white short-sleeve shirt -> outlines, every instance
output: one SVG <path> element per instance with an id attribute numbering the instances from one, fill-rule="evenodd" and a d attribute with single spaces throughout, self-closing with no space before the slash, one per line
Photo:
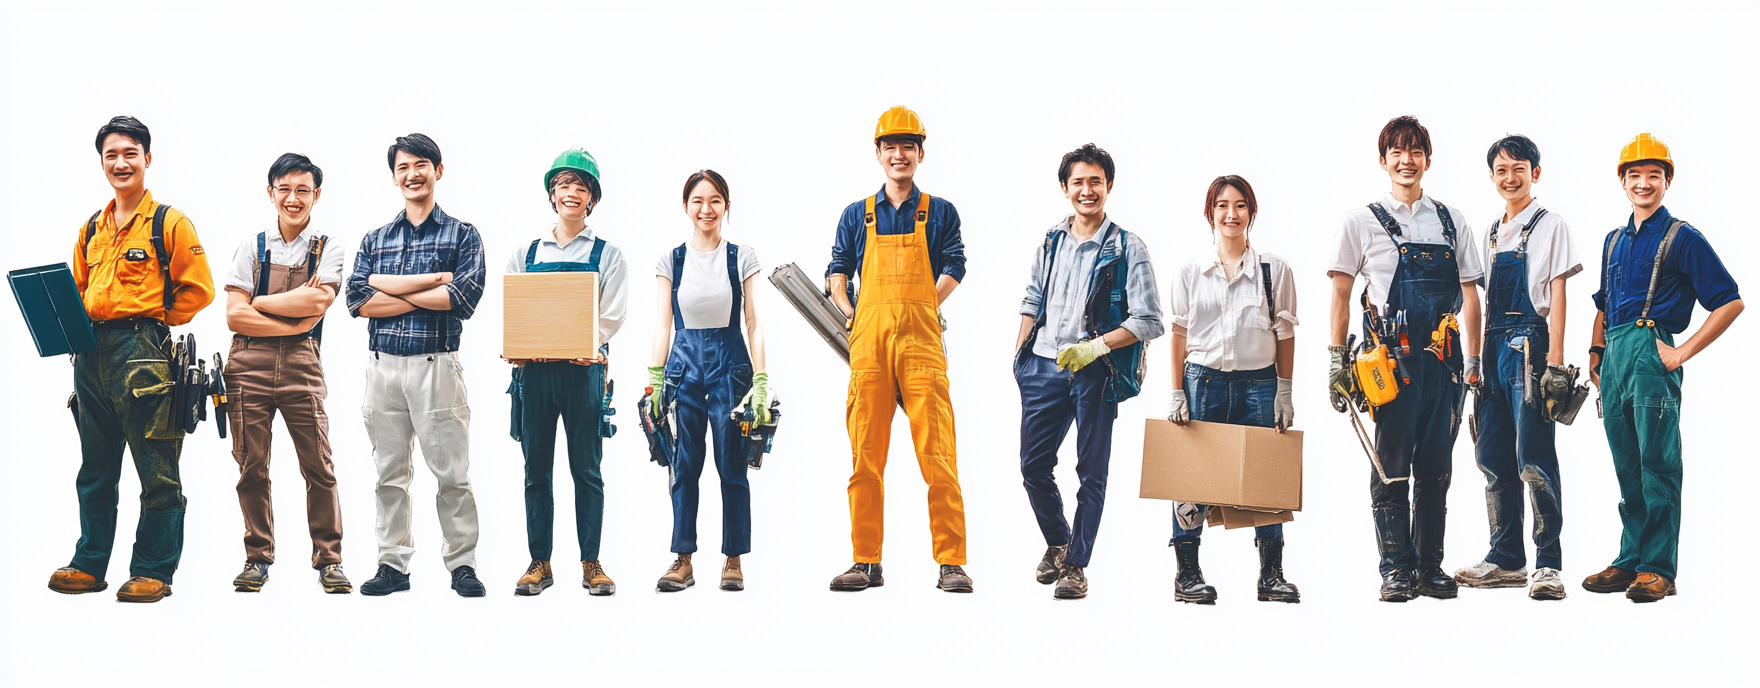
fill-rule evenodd
<path id="1" fill-rule="evenodd" d="M 1583 266 L 1577 258 L 1567 222 L 1562 216 L 1549 210 L 1536 222 L 1529 236 L 1526 252 L 1529 297 L 1537 314 L 1543 317 L 1549 315 L 1552 280 L 1562 277 L 1568 278 L 1583 270 Z M 1490 245 L 1490 234 L 1497 232 L 1497 253 L 1514 252 L 1521 243 L 1521 232 L 1541 207 L 1537 200 L 1507 222 L 1494 222 L 1487 230 L 1482 262 L 1487 267 L 1478 282 L 1481 288 L 1489 290 L 1493 263 Z"/>
<path id="2" fill-rule="evenodd" d="M 285 241 L 278 229 L 267 230 L 265 244 L 271 265 L 298 266 L 305 262 L 311 241 L 320 235 L 309 226 L 290 242 Z M 225 286 L 251 294 L 255 292 L 258 276 L 257 234 L 252 234 L 239 245 Z M 345 249 L 336 236 L 330 236 L 320 255 L 318 270 L 321 284 L 339 285 L 343 280 Z"/>
<path id="3" fill-rule="evenodd" d="M 1379 309 L 1384 309 L 1399 261 L 1397 248 L 1368 207 L 1360 206 L 1345 214 L 1328 271 L 1367 278 L 1371 302 Z M 1425 193 L 1411 208 L 1398 201 L 1390 193 L 1378 202 L 1400 225 L 1402 242 L 1447 244 L 1437 207 L 1438 203 Z M 1443 205 L 1452 218 L 1456 233 L 1455 252 L 1461 283 L 1476 282 L 1483 274 L 1483 254 L 1475 246 L 1474 234 L 1464 215 L 1456 207 Z"/>
<path id="4" fill-rule="evenodd" d="M 620 330 L 626 316 L 628 292 L 628 274 L 621 250 L 613 243 L 607 240 L 601 251 L 599 268 L 600 280 L 600 292 L 599 299 L 600 315 L 598 327 L 600 340 L 606 343 Z M 566 244 L 557 243 L 554 225 L 539 238 L 534 263 L 574 262 L 583 263 L 589 262 L 596 232 L 592 227 L 586 227 Z M 505 267 L 506 274 L 524 273 L 530 242 L 522 242 L 515 249 Z"/>
<path id="5" fill-rule="evenodd" d="M 679 309 L 685 329 L 714 329 L 728 326 L 731 318 L 736 327 L 743 319 L 732 314 L 732 291 L 727 268 L 727 243 L 724 239 L 715 249 L 700 252 L 686 244 L 685 263 L 678 288 Z M 758 255 L 752 247 L 741 245 L 738 252 L 738 272 L 742 283 L 762 269 Z M 657 275 L 671 281 L 673 273 L 673 250 L 669 249 L 662 253 L 655 268 Z"/>
<path id="6" fill-rule="evenodd" d="M 1275 254 L 1248 249 L 1243 255 L 1232 280 L 1215 254 L 1179 264 L 1171 290 L 1169 302 L 1172 323 L 1186 329 L 1186 361 L 1225 372 L 1255 370 L 1275 365 L 1276 341 L 1291 338 L 1298 322 L 1295 281 L 1288 263 Z M 1269 303 L 1276 313 L 1268 311 L 1262 263 L 1270 265 L 1271 289 Z"/>

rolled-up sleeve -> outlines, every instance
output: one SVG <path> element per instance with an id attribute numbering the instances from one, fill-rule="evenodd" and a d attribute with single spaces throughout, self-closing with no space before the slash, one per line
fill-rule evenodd
<path id="1" fill-rule="evenodd" d="M 1128 317 L 1120 326 L 1132 333 L 1138 340 L 1146 342 L 1158 338 L 1165 332 L 1159 301 L 1158 286 L 1146 244 L 1133 232 L 1129 237 L 1125 250 L 1127 263 L 1127 301 Z"/>
<path id="2" fill-rule="evenodd" d="M 483 294 L 486 269 L 486 263 L 480 235 L 472 225 L 461 223 L 456 263 L 454 267 L 452 281 L 445 285 L 449 292 L 452 312 L 460 319 L 469 319 L 473 314 Z"/>
<path id="3" fill-rule="evenodd" d="M 373 272 L 373 254 L 371 243 L 375 233 L 369 233 L 363 238 L 352 269 L 347 281 L 346 305 L 352 317 L 360 317 L 360 308 L 378 292 L 367 283 Z"/>
<path id="4" fill-rule="evenodd" d="M 847 207 L 838 222 L 832 248 L 832 256 L 825 275 L 842 274 L 853 279 L 860 263 L 862 249 L 866 239 L 859 234 L 866 228 L 861 221 L 862 207 L 858 204 Z"/>
<path id="5" fill-rule="evenodd" d="M 1020 314 L 1026 316 L 1037 316 L 1044 297 L 1043 291 L 1045 280 L 1046 258 L 1047 248 L 1046 244 L 1041 244 L 1039 249 L 1035 251 L 1035 259 L 1029 274 L 1026 289 L 1026 293 L 1021 306 Z"/>
<path id="6" fill-rule="evenodd" d="M 941 219 L 938 254 L 940 261 L 939 275 L 951 276 L 956 281 L 963 282 L 966 274 L 966 261 L 960 220 L 956 207 L 942 199 L 936 199 L 941 201 L 945 211 Z"/>
<path id="7" fill-rule="evenodd" d="M 1293 272 L 1289 265 L 1280 261 L 1273 280 L 1273 292 L 1276 310 L 1273 320 L 1273 330 L 1278 340 L 1292 339 L 1295 334 L 1295 327 L 1300 324 L 1297 315 L 1297 294 Z"/>

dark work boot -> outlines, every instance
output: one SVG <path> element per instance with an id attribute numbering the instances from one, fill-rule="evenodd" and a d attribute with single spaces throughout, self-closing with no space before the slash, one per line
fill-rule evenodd
<path id="1" fill-rule="evenodd" d="M 866 563 L 856 562 L 850 569 L 834 578 L 830 585 L 830 591 L 857 591 L 884 586 L 883 571 L 881 563 Z"/>
<path id="2" fill-rule="evenodd" d="M 1404 603 L 1417 597 L 1411 572 L 1402 568 L 1397 568 L 1383 574 L 1383 582 L 1380 589 L 1380 601 Z"/>
<path id="3" fill-rule="evenodd" d="M 1177 568 L 1175 599 L 1182 602 L 1205 604 L 1213 604 L 1217 598 L 1216 590 L 1205 583 L 1199 564 L 1199 542 L 1179 542 L 1175 543 Z"/>
<path id="4" fill-rule="evenodd" d="M 1054 583 L 1059 579 L 1061 569 L 1068 552 L 1068 544 L 1049 547 L 1036 568 L 1035 578 L 1038 583 L 1048 585 Z"/>
<path id="5" fill-rule="evenodd" d="M 1300 603 L 1300 596 L 1298 588 L 1284 579 L 1282 564 L 1283 539 L 1257 539 L 1256 543 L 1259 552 L 1260 570 L 1257 586 L 1257 600 L 1262 601 L 1276 601 L 1294 603 Z"/>
<path id="6" fill-rule="evenodd" d="M 1439 567 L 1428 567 L 1419 570 L 1416 576 L 1416 586 L 1418 595 L 1440 599 L 1452 599 L 1458 596 L 1458 585 L 1454 578 L 1446 573 Z"/>

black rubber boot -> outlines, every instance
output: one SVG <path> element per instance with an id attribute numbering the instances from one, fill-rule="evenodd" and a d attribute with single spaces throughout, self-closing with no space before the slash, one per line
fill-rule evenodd
<path id="1" fill-rule="evenodd" d="M 1260 570 L 1257 586 L 1257 600 L 1262 601 L 1274 601 L 1294 603 L 1300 603 L 1300 596 L 1298 588 L 1284 579 L 1282 564 L 1282 554 L 1284 542 L 1280 537 L 1276 539 L 1255 539 L 1259 554 Z"/>
<path id="2" fill-rule="evenodd" d="M 1175 544 L 1177 568 L 1175 599 L 1182 602 L 1205 604 L 1214 604 L 1217 597 L 1215 589 L 1205 583 L 1199 564 L 1198 550 L 1199 542 L 1179 542 Z"/>

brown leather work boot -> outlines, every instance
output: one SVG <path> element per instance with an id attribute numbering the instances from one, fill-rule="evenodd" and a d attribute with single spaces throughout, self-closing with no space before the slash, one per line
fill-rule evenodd
<path id="1" fill-rule="evenodd" d="M 533 560 L 529 565 L 525 573 L 516 584 L 515 595 L 520 596 L 535 596 L 553 585 L 554 581 L 552 569 L 549 560 Z"/>
<path id="2" fill-rule="evenodd" d="M 668 569 L 658 581 L 656 587 L 657 592 L 678 592 L 694 586 L 694 579 L 690 553 L 677 554 L 675 560 Z"/>
<path id="3" fill-rule="evenodd" d="M 137 576 L 131 578 L 120 587 L 117 594 L 118 600 L 122 602 L 143 603 L 153 603 L 171 595 L 172 591 L 170 585 L 156 579 Z"/>
<path id="4" fill-rule="evenodd" d="M 1676 594 L 1676 588 L 1672 581 L 1657 574 L 1647 572 L 1638 574 L 1635 580 L 1626 591 L 1626 597 L 1636 603 L 1654 602 Z"/>
<path id="5" fill-rule="evenodd" d="M 64 594 L 81 594 L 101 591 L 107 588 L 107 583 L 96 579 L 93 575 L 71 567 L 66 567 L 56 570 L 52 575 L 48 585 L 49 589 Z"/>
<path id="6" fill-rule="evenodd" d="M 1598 593 L 1615 593 L 1625 591 L 1638 577 L 1637 572 L 1610 566 L 1602 571 L 1586 578 L 1582 584 L 1585 590 Z"/>
<path id="7" fill-rule="evenodd" d="M 587 589 L 590 595 L 599 596 L 611 595 L 615 593 L 616 589 L 615 583 L 607 576 L 599 562 L 595 560 L 582 562 L 583 572 L 583 579 L 582 586 Z"/>
<path id="8" fill-rule="evenodd" d="M 721 573 L 719 589 L 730 591 L 740 591 L 744 589 L 743 575 L 739 556 L 731 556 L 727 558 Z"/>

